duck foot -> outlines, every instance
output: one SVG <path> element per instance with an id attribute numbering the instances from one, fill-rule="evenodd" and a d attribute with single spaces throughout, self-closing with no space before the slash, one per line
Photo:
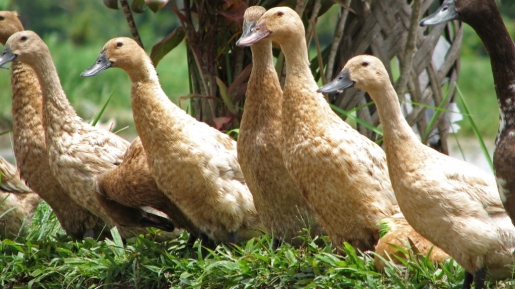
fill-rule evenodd
<path id="1" fill-rule="evenodd" d="M 273 250 L 277 250 L 282 244 L 282 240 L 279 239 L 274 237 L 272 241 L 272 246 Z"/>
<path id="2" fill-rule="evenodd" d="M 160 229 L 164 231 L 171 232 L 175 230 L 175 226 L 173 222 L 170 220 L 166 218 L 153 214 L 143 211 L 142 210 L 142 215 L 140 221 L 140 222 L 143 227 L 154 227 Z"/>

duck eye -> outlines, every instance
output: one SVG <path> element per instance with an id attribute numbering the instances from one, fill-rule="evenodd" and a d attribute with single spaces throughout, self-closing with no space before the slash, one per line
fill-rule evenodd
<path id="1" fill-rule="evenodd" d="M 0 21 L 3 20 L 5 20 L 5 17 L 4 16 L 0 16 Z"/>
<path id="2" fill-rule="evenodd" d="M 367 61 L 363 62 L 362 65 L 363 67 L 367 67 L 369 64 L 369 62 L 365 62 Z"/>
<path id="3" fill-rule="evenodd" d="M 121 42 L 117 42 L 116 46 L 119 47 L 123 46 L 123 43 Z"/>
<path id="4" fill-rule="evenodd" d="M 23 36 L 19 39 L 22 41 L 26 41 L 27 40 L 27 36 Z"/>
<path id="5" fill-rule="evenodd" d="M 277 13 L 278 16 L 283 16 L 284 14 L 284 12 L 280 11 L 278 12 Z"/>

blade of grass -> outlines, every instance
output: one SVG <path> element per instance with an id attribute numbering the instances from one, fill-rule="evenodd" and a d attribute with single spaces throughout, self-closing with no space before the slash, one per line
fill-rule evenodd
<path id="1" fill-rule="evenodd" d="M 456 84 L 457 93 L 463 105 L 463 108 L 465 112 L 465 114 L 463 114 L 468 120 L 476 137 L 479 141 L 480 147 L 492 170 L 493 172 L 493 163 L 487 148 L 472 117 L 469 110 L 464 97 L 463 96 L 459 87 L 456 82 L 455 86 Z"/>
<path id="2" fill-rule="evenodd" d="M 7 134 L 12 132 L 12 130 L 7 130 L 9 131 L 0 132 L 0 136 Z"/>
<path id="3" fill-rule="evenodd" d="M 439 116 L 441 112 L 444 108 L 443 107 L 447 102 L 448 96 L 449 98 L 450 93 L 448 92 L 437 108 L 434 113 L 426 128 L 426 130 L 422 138 L 422 142 L 425 143 L 426 143 L 428 137 L 433 128 L 435 123 Z"/>
<path id="4" fill-rule="evenodd" d="M 383 135 L 382 131 L 376 127 L 359 118 L 354 116 L 348 112 L 332 104 L 331 103 L 331 108 L 336 112 L 341 115 L 342 115 L 362 125 L 368 129 L 379 135 Z"/>
<path id="5" fill-rule="evenodd" d="M 114 90 L 113 90 L 107 99 L 99 112 L 98 111 L 90 122 L 90 125 L 95 126 L 98 122 L 103 113 L 104 113 L 105 109 L 110 101 L 114 93 Z"/>

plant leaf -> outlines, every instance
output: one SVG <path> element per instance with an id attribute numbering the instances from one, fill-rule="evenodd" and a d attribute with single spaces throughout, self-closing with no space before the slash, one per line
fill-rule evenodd
<path id="1" fill-rule="evenodd" d="M 236 114 L 235 108 L 228 94 L 227 86 L 225 84 L 220 78 L 216 77 L 216 81 L 219 88 L 220 94 L 225 104 L 231 113 Z"/>
<path id="2" fill-rule="evenodd" d="M 101 109 L 93 118 L 90 122 L 89 124 L 93 126 L 95 126 L 98 122 L 105 110 L 105 109 L 110 101 L 114 93 L 114 90 L 113 90 L 106 101 L 105 102 Z"/>
<path id="3" fill-rule="evenodd" d="M 131 10 L 135 13 L 143 13 L 145 10 L 145 1 L 143 0 L 133 0 L 131 4 Z"/>
<path id="4" fill-rule="evenodd" d="M 118 4 L 118 0 L 103 0 L 103 4 L 108 8 L 112 9 L 117 10 L 119 9 Z"/>
<path id="5" fill-rule="evenodd" d="M 169 1 L 170 0 L 144 0 L 145 4 L 155 13 L 164 7 Z"/>
<path id="6" fill-rule="evenodd" d="M 383 134 L 381 130 L 374 126 L 361 119 L 354 116 L 348 112 L 332 104 L 331 103 L 331 108 L 337 113 L 346 117 L 364 126 L 368 129 L 376 133 L 377 134 L 382 136 Z"/>
<path id="7" fill-rule="evenodd" d="M 493 163 L 490 155 L 487 148 L 473 119 L 471 115 L 465 100 L 457 84 L 456 83 L 456 87 L 458 94 L 458 95 L 463 105 L 463 109 L 464 109 L 466 118 L 468 119 L 473 131 L 477 138 L 479 142 L 482 151 L 489 164 L 493 172 Z"/>
<path id="8" fill-rule="evenodd" d="M 183 27 L 179 26 L 172 32 L 166 37 L 153 46 L 151 50 L 150 57 L 155 67 L 156 67 L 162 58 L 180 44 L 185 37 L 185 33 Z"/>

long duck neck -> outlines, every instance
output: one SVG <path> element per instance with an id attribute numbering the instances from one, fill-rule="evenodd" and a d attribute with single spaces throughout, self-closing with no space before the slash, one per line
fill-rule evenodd
<path id="1" fill-rule="evenodd" d="M 476 32 L 481 39 L 489 55 L 491 62 L 496 92 L 498 99 L 502 117 L 499 132 L 501 135 L 505 129 L 515 129 L 515 122 L 510 122 L 506 123 L 505 119 L 511 119 L 515 118 L 515 45 L 503 22 L 501 15 L 494 1 L 485 1 L 484 5 L 488 5 L 488 9 L 484 9 L 480 12 L 475 14 L 476 17 L 470 17 L 470 21 L 466 21 Z"/>
<path id="2" fill-rule="evenodd" d="M 314 85 L 316 86 L 316 82 L 314 80 L 309 66 L 310 64 L 308 54 L 307 46 L 304 37 L 300 35 L 292 35 L 292 39 L 288 39 L 288 41 L 281 42 L 281 47 L 283 51 L 285 57 L 286 63 L 286 74 L 287 76 L 285 86 L 294 85 L 305 84 L 309 86 Z"/>
<path id="3" fill-rule="evenodd" d="M 130 78 L 132 83 L 131 90 L 131 99 L 134 119 L 136 128 L 146 150 L 152 150 L 154 144 L 158 149 L 160 144 L 153 140 L 157 138 L 161 140 L 165 139 L 170 142 L 176 141 L 180 131 L 182 131 L 182 125 L 178 120 L 177 116 L 182 116 L 187 115 L 185 111 L 173 104 L 161 88 L 156 71 L 148 58 L 147 61 L 139 61 L 138 65 L 130 66 L 133 68 L 124 68 Z M 176 132 L 170 135 L 170 131 Z"/>
<path id="4" fill-rule="evenodd" d="M 282 98 L 280 85 L 273 63 L 272 45 L 271 41 L 263 40 L 256 43 L 251 46 L 253 64 L 251 74 L 248 83 L 245 105 L 242 122 L 246 121 L 246 117 L 250 115 L 254 118 L 249 121 L 267 121 L 281 116 L 281 109 Z"/>
<path id="5" fill-rule="evenodd" d="M 282 127 L 285 134 L 290 135 L 307 133 L 308 134 L 312 133 L 313 125 L 323 128 L 325 119 L 332 116 L 329 108 L 322 95 L 316 92 L 318 86 L 314 79 L 309 66 L 308 52 L 305 39 L 303 34 L 293 35 L 289 38 L 283 40 L 280 44 L 285 57 L 286 65 L 286 78 L 283 93 L 283 116 Z"/>
<path id="6" fill-rule="evenodd" d="M 45 143 L 42 116 L 42 96 L 38 80 L 32 69 L 27 65 L 18 61 L 13 61 L 11 68 L 11 84 L 13 96 L 12 101 L 13 126 L 14 142 L 15 152 L 22 145 L 26 146 L 30 143 L 32 148 L 43 149 L 46 147 Z M 16 152 L 16 157 L 20 156 L 21 151 L 25 152 L 29 154 L 38 152 L 21 148 L 20 152 Z M 18 160 L 19 164 L 22 161 Z"/>
<path id="7" fill-rule="evenodd" d="M 43 122 L 46 130 L 47 136 L 49 135 L 58 137 L 57 131 L 62 131 L 75 132 L 75 125 L 68 125 L 71 123 L 82 122 L 69 102 L 63 89 L 56 69 L 49 52 L 48 49 L 46 53 L 40 53 L 39 60 L 31 64 L 31 65 L 37 76 L 40 84 L 43 96 Z"/>
<path id="8" fill-rule="evenodd" d="M 420 141 L 412 129 L 405 120 L 400 107 L 396 92 L 389 83 L 388 88 L 384 90 L 372 91 L 368 92 L 376 104 L 380 120 L 382 124 L 384 143 L 389 167 L 399 163 L 408 163 L 407 158 L 412 159 L 418 157 L 423 157 L 423 153 L 420 149 L 422 145 Z"/>

